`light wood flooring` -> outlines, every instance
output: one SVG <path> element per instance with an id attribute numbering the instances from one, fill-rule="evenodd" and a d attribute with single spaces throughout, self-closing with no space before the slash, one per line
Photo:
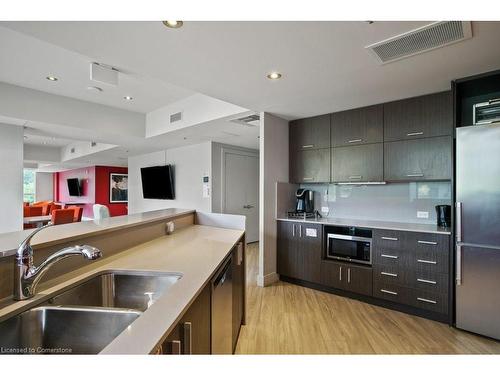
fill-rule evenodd
<path id="1" fill-rule="evenodd" d="M 368 304 L 362 302 L 283 282 L 264 288 L 255 286 L 258 264 L 258 244 L 250 244 L 247 248 L 247 325 L 242 327 L 237 347 L 236 354 L 459 354 L 500 353 L 500 342 L 488 339 L 461 331 L 444 324 Z"/>

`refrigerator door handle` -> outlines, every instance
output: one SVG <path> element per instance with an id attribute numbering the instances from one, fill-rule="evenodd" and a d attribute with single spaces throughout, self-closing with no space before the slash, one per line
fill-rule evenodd
<path id="1" fill-rule="evenodd" d="M 456 242 L 462 242 L 462 202 L 456 202 Z"/>
<path id="2" fill-rule="evenodd" d="M 458 244 L 456 246 L 456 285 L 459 286 L 462 284 L 462 245 Z"/>

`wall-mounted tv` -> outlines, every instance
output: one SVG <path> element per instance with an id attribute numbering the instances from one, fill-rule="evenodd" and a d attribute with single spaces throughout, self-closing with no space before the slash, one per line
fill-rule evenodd
<path id="1" fill-rule="evenodd" d="M 68 191 L 70 196 L 82 196 L 82 191 L 80 181 L 78 178 L 68 178 L 67 181 Z"/>
<path id="2" fill-rule="evenodd" d="M 174 169 L 172 165 L 166 165 L 162 166 L 158 166 L 141 168 L 141 173 L 143 196 L 146 199 L 168 199 L 170 200 L 175 199 L 174 180 Z"/>

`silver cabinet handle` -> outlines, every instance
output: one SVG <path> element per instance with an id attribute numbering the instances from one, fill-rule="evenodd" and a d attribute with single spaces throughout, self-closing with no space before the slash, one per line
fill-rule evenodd
<path id="1" fill-rule="evenodd" d="M 398 259 L 398 256 L 385 254 L 381 254 L 381 257 L 393 259 Z"/>
<path id="2" fill-rule="evenodd" d="M 339 281 L 342 281 L 342 267 L 339 267 Z"/>
<path id="3" fill-rule="evenodd" d="M 462 284 L 462 247 L 459 243 L 456 246 L 456 285 L 459 286 Z"/>
<path id="4" fill-rule="evenodd" d="M 417 262 L 420 263 L 431 264 L 435 265 L 438 263 L 435 261 L 425 260 L 421 259 L 417 259 Z"/>
<path id="5" fill-rule="evenodd" d="M 303 181 L 314 181 L 314 178 L 312 177 L 305 177 L 304 176 Z"/>
<path id="6" fill-rule="evenodd" d="M 299 237 L 302 237 L 302 225 L 299 225 Z"/>
<path id="7" fill-rule="evenodd" d="M 183 354 L 192 354 L 192 323 L 190 322 L 187 322 L 183 323 Z"/>
<path id="8" fill-rule="evenodd" d="M 438 303 L 437 302 L 433 300 L 423 298 L 419 297 L 417 297 L 417 300 L 423 302 L 434 304 Z"/>
<path id="9" fill-rule="evenodd" d="M 435 245 L 436 245 L 439 243 L 431 241 L 418 240 L 417 242 L 420 244 Z"/>
<path id="10" fill-rule="evenodd" d="M 381 292 L 384 293 L 392 295 L 398 295 L 398 293 L 396 292 L 384 289 L 380 289 Z"/>
<path id="11" fill-rule="evenodd" d="M 461 243 L 462 239 L 462 202 L 456 202 L 456 241 Z"/>
<path id="12" fill-rule="evenodd" d="M 422 135 L 425 133 L 422 131 L 417 132 L 407 133 L 407 136 L 412 137 L 410 136 L 415 136 Z"/>
<path id="13" fill-rule="evenodd" d="M 418 283 L 419 282 L 435 285 L 438 283 L 435 281 L 425 279 L 417 278 Z"/>
<path id="14" fill-rule="evenodd" d="M 253 205 L 244 205 L 243 208 L 248 209 L 250 209 L 254 207 Z"/>
<path id="15" fill-rule="evenodd" d="M 353 175 L 351 176 L 347 177 L 350 179 L 360 179 L 364 176 L 358 175 Z"/>
<path id="16" fill-rule="evenodd" d="M 350 283 L 351 277 L 351 271 L 350 273 L 351 269 L 349 268 L 348 267 L 347 279 L 348 283 Z"/>
<path id="17" fill-rule="evenodd" d="M 314 144 L 308 144 L 306 145 L 302 145 L 302 148 L 305 149 L 313 148 L 314 146 Z"/>
<path id="18" fill-rule="evenodd" d="M 178 355 L 182 354 L 181 353 L 181 341 L 179 340 L 174 340 L 170 342 L 171 346 L 171 354 Z"/>
<path id="19" fill-rule="evenodd" d="M 293 224 L 292 227 L 292 236 L 295 237 L 295 224 Z"/>
<path id="20" fill-rule="evenodd" d="M 398 277 L 398 274 L 386 272 L 381 272 L 381 276 L 382 275 L 393 277 Z"/>
<path id="21" fill-rule="evenodd" d="M 351 143 L 355 143 L 362 142 L 362 139 L 351 139 L 353 140 L 349 140 L 346 142 Z"/>
<path id="22" fill-rule="evenodd" d="M 381 237 L 381 239 L 385 240 L 394 241 L 398 241 L 398 238 L 392 237 L 383 237 L 385 236 Z"/>
<path id="23" fill-rule="evenodd" d="M 408 174 L 405 176 L 410 177 L 424 177 L 424 174 L 420 173 L 416 173 L 414 174 Z"/>

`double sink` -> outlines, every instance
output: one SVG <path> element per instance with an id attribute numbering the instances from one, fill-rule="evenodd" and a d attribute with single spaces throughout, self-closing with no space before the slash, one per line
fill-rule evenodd
<path id="1" fill-rule="evenodd" d="M 46 300 L 36 307 L 12 317 L 0 323 L 0 353 L 25 354 L 62 354 L 66 353 L 81 354 L 98 354 L 173 285 L 180 279 L 181 275 L 172 273 L 122 271 L 106 271 L 93 276 Z"/>

